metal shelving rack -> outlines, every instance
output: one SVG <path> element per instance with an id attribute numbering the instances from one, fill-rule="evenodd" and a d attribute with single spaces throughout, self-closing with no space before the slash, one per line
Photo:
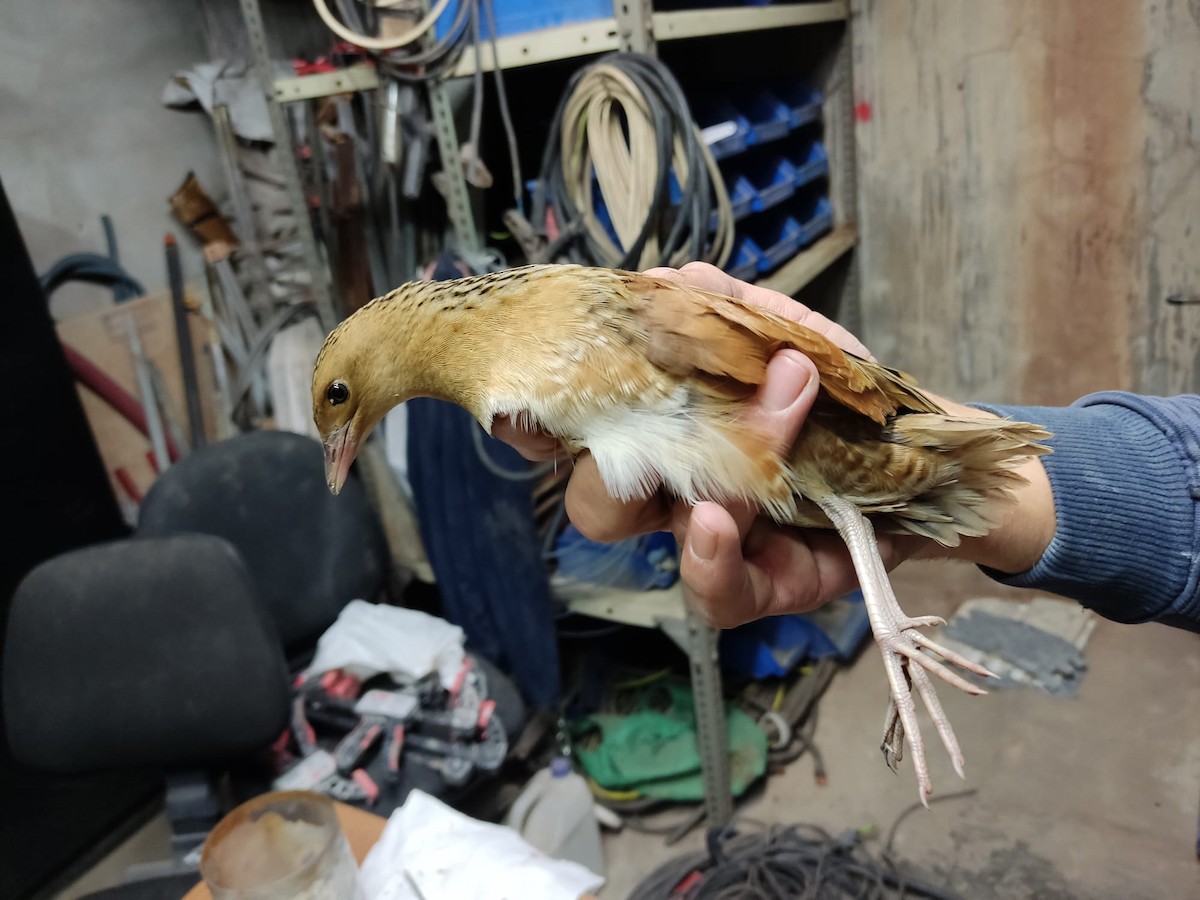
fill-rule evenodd
<path id="1" fill-rule="evenodd" d="M 657 43 L 849 20 L 849 0 L 654 12 L 651 0 L 614 0 L 614 16 L 530 33 L 498 38 L 494 57 L 489 46 L 483 55 L 483 68 L 515 68 L 621 50 L 654 53 Z M 635 626 L 659 628 L 687 653 L 690 663 L 705 788 L 705 813 L 710 826 L 727 822 L 732 815 L 727 735 L 717 647 L 718 632 L 692 614 L 681 583 L 670 589 L 643 593 L 603 589 L 567 598 L 567 606 L 574 612 Z M 793 296 L 850 251 L 856 243 L 852 71 L 848 37 L 844 36 L 834 58 L 837 90 L 826 98 L 826 109 L 835 125 L 828 137 L 838 168 L 836 181 L 831 185 L 836 224 L 834 229 L 757 283 Z M 275 132 L 286 133 L 285 104 L 341 93 L 376 89 L 380 83 L 373 67 L 361 65 L 335 72 L 277 79 L 270 54 L 258 0 L 239 0 Z M 446 178 L 448 215 L 456 238 L 463 248 L 476 249 L 482 246 L 464 178 Z M 441 159 L 458 160 L 458 138 L 444 85 L 430 85 L 430 103 Z M 301 238 L 310 251 L 315 291 L 322 318 L 332 313 L 328 275 L 306 215 L 300 218 Z M 293 153 L 279 154 L 293 205 L 305 209 L 298 163 Z M 857 311 L 855 266 L 851 266 L 845 293 L 852 318 Z M 467 77 L 476 71 L 473 56 L 465 53 L 451 77 Z"/>
<path id="2" fill-rule="evenodd" d="M 483 55 L 483 71 L 490 71 L 497 63 L 506 70 L 549 62 L 598 55 L 616 50 L 654 51 L 656 43 L 848 20 L 849 0 L 654 12 L 651 0 L 615 0 L 613 17 L 569 24 L 556 28 L 498 38 L 495 58 L 487 47 Z M 850 210 L 854 209 L 853 188 L 841 189 L 839 226 L 757 283 L 793 296 L 850 250 L 857 240 Z M 380 84 L 374 68 L 362 64 L 339 72 L 275 79 L 272 70 L 265 80 L 274 106 L 350 91 L 374 90 Z M 477 249 L 480 243 L 464 183 L 461 178 L 447 178 L 454 183 L 448 205 L 455 235 L 463 245 Z M 852 102 L 848 88 L 831 102 L 839 105 L 833 139 L 838 146 L 842 183 L 852 182 Z M 439 149 L 456 151 L 458 139 L 444 97 L 432 100 Z M 465 54 L 453 72 L 453 77 L 468 77 L 476 72 L 473 55 Z M 839 67 L 849 74 L 849 50 L 843 46 L 839 51 Z M 258 6 L 258 0 L 241 0 L 244 9 Z"/>

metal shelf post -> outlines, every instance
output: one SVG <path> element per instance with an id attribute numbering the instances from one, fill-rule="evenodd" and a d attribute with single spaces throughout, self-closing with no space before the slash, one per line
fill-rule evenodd
<path id="1" fill-rule="evenodd" d="M 327 332 L 335 327 L 340 318 L 333 304 L 332 293 L 324 255 L 320 251 L 309 215 L 300 172 L 292 145 L 291 130 L 283 109 L 276 98 L 274 65 L 262 16 L 259 0 L 239 0 L 257 75 L 267 104 L 276 146 L 278 164 L 284 178 L 287 194 L 295 216 L 297 233 L 311 278 L 311 289 L 321 323 Z"/>

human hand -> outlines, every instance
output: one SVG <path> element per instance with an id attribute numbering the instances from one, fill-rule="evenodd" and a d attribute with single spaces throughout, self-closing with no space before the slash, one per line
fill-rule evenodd
<path id="1" fill-rule="evenodd" d="M 609 497 L 593 458 L 586 451 L 576 459 L 566 493 L 567 515 L 578 530 L 591 539 L 607 543 L 647 532 L 671 530 L 681 546 L 681 575 L 702 615 L 718 626 L 731 627 L 763 616 L 810 610 L 852 589 L 856 583 L 853 566 L 843 543 L 834 532 L 780 527 L 745 505 L 698 504 L 694 509 L 659 492 L 643 499 L 624 502 Z M 746 427 L 756 430 L 781 453 L 794 443 L 820 387 L 815 366 L 795 350 L 782 350 L 770 361 L 765 382 L 743 411 Z M 841 347 L 862 357 L 871 356 L 859 340 L 839 325 L 782 294 L 737 280 L 708 263 L 691 263 L 677 270 L 662 267 L 645 273 L 757 304 L 824 334 Z M 497 420 L 492 433 L 515 447 L 529 459 L 566 458 L 566 451 L 549 435 L 523 430 L 509 420 Z M 901 555 L 886 537 L 881 548 L 885 561 L 898 562 Z"/>

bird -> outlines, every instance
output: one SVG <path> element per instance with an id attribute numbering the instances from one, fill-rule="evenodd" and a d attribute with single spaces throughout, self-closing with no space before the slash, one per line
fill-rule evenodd
<path id="1" fill-rule="evenodd" d="M 443 281 L 410 281 L 360 307 L 329 333 L 315 361 L 312 388 L 314 420 L 323 443 L 327 484 L 335 494 L 342 488 L 359 447 L 388 410 L 413 397 L 432 397 L 466 409 L 487 433 L 501 416 L 556 437 L 573 455 L 589 450 L 609 495 L 626 501 L 662 490 L 685 503 L 746 501 L 779 525 L 836 529 L 849 550 L 888 680 L 889 699 L 881 750 L 894 771 L 907 743 L 923 804 L 933 790 L 912 692 L 920 696 L 959 776 L 964 777 L 962 750 L 934 688 L 931 675 L 973 695 L 987 692 L 950 665 L 987 680 L 989 670 L 932 640 L 921 628 L 946 624 L 939 616 L 907 616 L 894 595 L 875 537 L 876 530 L 921 535 L 951 547 L 965 536 L 981 536 L 997 524 L 997 508 L 1026 479 L 1017 469 L 1026 459 L 1048 452 L 1049 431 L 1034 423 L 950 414 L 908 374 L 848 352 L 817 331 L 751 303 L 648 274 L 572 264 L 535 264 Z M 819 375 L 819 393 L 793 447 L 781 453 L 743 424 L 739 413 L 765 379 L 769 359 L 785 347 L 810 357 Z"/>

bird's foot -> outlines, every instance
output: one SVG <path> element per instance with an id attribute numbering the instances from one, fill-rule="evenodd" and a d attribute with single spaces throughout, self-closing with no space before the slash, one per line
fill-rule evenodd
<path id="1" fill-rule="evenodd" d="M 890 690 L 890 697 L 881 749 L 889 766 L 895 769 L 902 758 L 904 742 L 907 738 L 919 787 L 920 800 L 926 804 L 932 789 L 923 741 L 917 722 L 913 689 L 920 695 L 960 777 L 963 773 L 963 754 L 935 690 L 931 674 L 973 695 L 986 692 L 948 667 L 952 665 L 984 677 L 994 677 L 987 669 L 936 643 L 917 629 L 946 623 L 937 616 L 909 617 L 901 608 L 892 589 L 869 522 L 853 503 L 834 495 L 813 498 L 829 518 L 847 545 L 858 576 L 871 626 L 882 654 Z"/>
<path id="2" fill-rule="evenodd" d="M 915 628 L 944 622 L 938 617 L 910 618 L 901 614 L 894 619 L 897 627 L 882 632 L 877 638 L 888 676 L 891 691 L 881 747 L 888 765 L 894 770 L 903 757 L 903 745 L 906 735 L 910 745 L 922 803 L 932 791 L 922 736 L 919 730 L 912 693 L 914 686 L 921 698 L 959 776 L 963 777 L 964 757 L 952 727 L 937 695 L 930 673 L 972 695 L 985 694 L 986 690 L 964 678 L 944 663 L 952 664 L 981 677 L 996 677 L 989 670 L 932 640 Z M 941 657 L 941 662 L 926 650 Z"/>

